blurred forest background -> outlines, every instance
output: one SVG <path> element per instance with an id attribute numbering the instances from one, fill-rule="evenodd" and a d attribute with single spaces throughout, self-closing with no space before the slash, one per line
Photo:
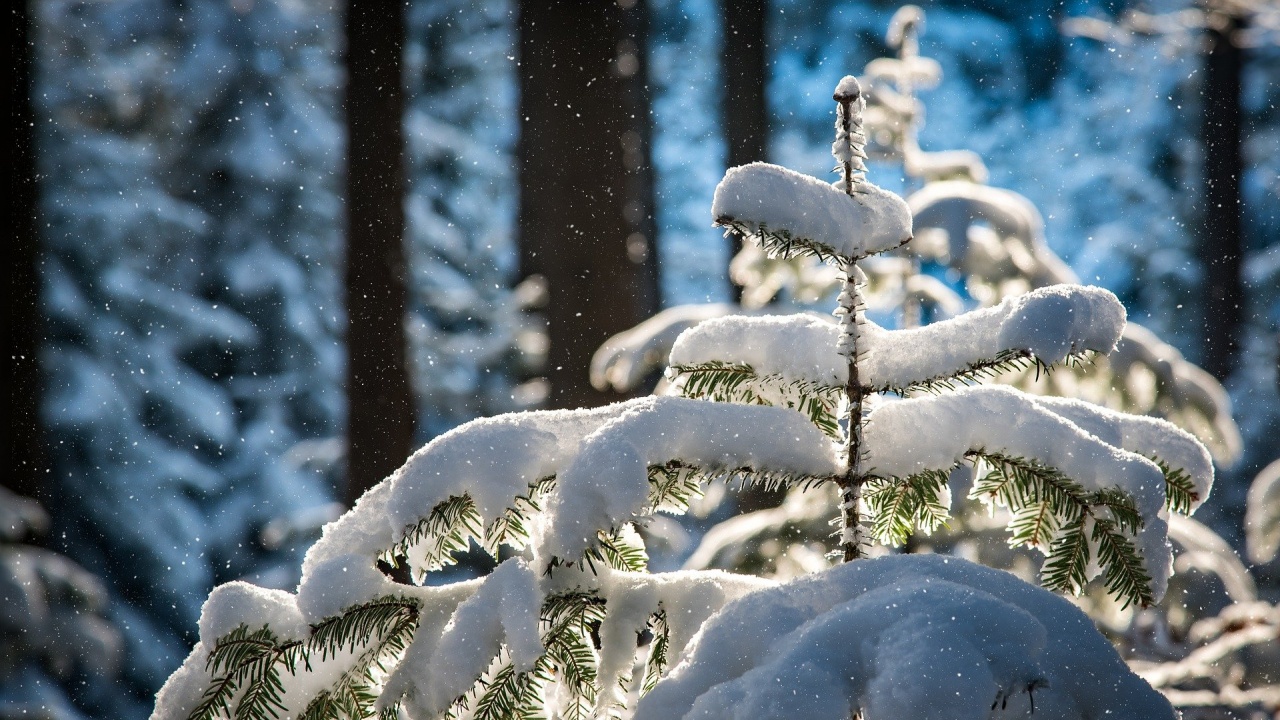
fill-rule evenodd
<path id="1" fill-rule="evenodd" d="M 194 643 L 199 607 L 213 585 L 240 577 L 268 587 L 293 588 L 301 554 L 326 523 L 421 444 L 470 418 L 531 407 L 594 405 L 618 398 L 587 383 L 589 358 L 605 339 L 672 305 L 734 300 L 727 267 L 734 248 L 709 222 L 710 194 L 727 165 L 763 159 L 828 178 L 832 86 L 890 50 L 884 32 L 897 3 L 866 0 L 630 0 L 559 4 L 548 0 L 415 0 L 344 5 L 326 0 L 32 0 L 14 5 L 10 97 L 16 132 L 11 177 L 14 234 L 7 314 L 10 407 L 1 508 L 5 573 L 1 578 L 0 717 L 145 718 L 156 690 Z M 1280 20 L 1246 1 L 946 0 L 930 3 L 920 53 L 941 63 L 943 83 L 918 95 L 929 111 L 918 140 L 925 150 L 971 149 L 983 157 L 993 185 L 1025 194 L 1044 213 L 1048 244 L 1086 281 L 1113 290 L 1131 316 L 1216 376 L 1229 391 L 1244 444 L 1199 517 L 1240 548 L 1248 483 L 1280 453 Z M 896 191 L 913 190 L 900 165 L 871 166 L 874 181 Z M 1125 13 L 1138 8 L 1165 19 L 1157 26 L 1125 29 Z M 1183 21 L 1185 10 L 1208 9 L 1209 29 Z M 1073 34 L 1062 23 L 1080 16 L 1100 21 Z"/>

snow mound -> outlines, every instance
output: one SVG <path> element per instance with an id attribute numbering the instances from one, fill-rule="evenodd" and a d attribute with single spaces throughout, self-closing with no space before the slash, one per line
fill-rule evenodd
<path id="1" fill-rule="evenodd" d="M 812 177 L 772 164 L 756 162 L 729 169 L 715 191 L 712 209 L 713 218 L 719 225 L 731 221 L 743 224 L 758 243 L 760 231 L 789 235 L 792 240 L 813 245 L 828 253 L 847 259 L 856 259 L 897 247 L 911 237 L 911 216 L 905 200 L 868 182 L 860 183 L 854 196 L 847 195 L 833 186 Z"/>
<path id="2" fill-rule="evenodd" d="M 978 720 L 990 717 L 994 706 L 1006 717 L 1020 717 L 1034 709 L 1034 717 L 1154 720 L 1176 717 L 1167 700 L 1131 671 L 1083 613 L 1065 600 L 1006 573 L 947 556 L 892 556 L 850 563 L 794 582 L 755 592 L 726 606 L 705 625 L 688 656 L 638 704 L 635 720 L 805 718 L 809 720 L 845 720 L 861 709 L 863 720 Z"/>

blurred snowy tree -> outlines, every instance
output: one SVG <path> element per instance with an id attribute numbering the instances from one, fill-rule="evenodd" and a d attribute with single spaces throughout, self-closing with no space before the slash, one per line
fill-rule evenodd
<path id="1" fill-rule="evenodd" d="M 426 440 L 475 417 L 526 408 L 543 400 L 546 392 L 538 382 L 517 386 L 517 378 L 533 373 L 531 362 L 545 356 L 545 336 L 531 327 L 521 308 L 536 298 L 536 288 L 526 287 L 514 296 L 511 289 L 517 258 L 513 233 L 516 205 L 513 160 L 516 124 L 515 26 L 513 0 L 450 0 L 446 2 L 415 2 L 409 8 L 405 70 L 408 93 L 407 122 L 408 158 L 407 236 L 410 252 L 410 337 L 414 387 L 419 405 L 419 440 Z"/>
<path id="2" fill-rule="evenodd" d="M 342 319 L 336 284 L 341 136 L 335 113 L 339 76 L 334 13 L 329 2 L 68 2 L 40 2 L 37 76 L 47 345 L 40 356 L 50 381 L 42 413 L 51 431 L 53 516 L 58 548 L 104 578 L 111 600 L 108 613 L 125 632 L 125 660 L 118 683 L 75 686 L 75 702 L 107 718 L 143 715 L 153 692 L 193 641 L 188 632 L 208 586 L 244 575 L 268 585 L 291 585 L 297 578 L 275 562 L 297 562 L 293 552 L 268 553 L 257 541 L 258 530 L 273 517 L 325 502 L 331 492 L 321 477 L 301 470 L 284 456 L 297 441 L 336 434 L 343 411 L 339 335 Z"/>

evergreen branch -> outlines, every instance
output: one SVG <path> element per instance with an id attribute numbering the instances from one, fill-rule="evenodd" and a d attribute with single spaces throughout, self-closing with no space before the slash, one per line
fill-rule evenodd
<path id="1" fill-rule="evenodd" d="M 507 544 L 519 550 L 529 542 L 530 537 L 528 528 L 531 515 L 541 511 L 543 502 L 548 494 L 555 488 L 556 478 L 553 474 L 530 483 L 527 494 L 516 497 L 511 506 L 504 510 L 503 514 L 492 522 L 484 533 L 484 547 L 496 559 L 500 545 Z"/>
<path id="2" fill-rule="evenodd" d="M 531 672 L 517 672 L 511 663 L 504 664 L 486 684 L 476 704 L 473 720 L 543 720 L 542 707 L 544 690 L 554 679 L 554 669 L 548 656 L 544 653 L 535 662 Z"/>
<path id="3" fill-rule="evenodd" d="M 1041 581 L 1050 589 L 1078 593 L 1087 581 L 1087 567 L 1092 554 L 1090 539 L 1098 546 L 1097 559 L 1103 571 L 1107 590 L 1127 604 L 1135 602 L 1145 607 L 1152 601 L 1151 579 L 1128 535 L 1136 534 L 1144 524 L 1132 496 L 1117 488 L 1105 488 L 1090 492 L 1057 470 L 1033 460 L 977 450 L 966 454 L 970 459 L 992 468 L 973 487 L 970 497 L 985 497 L 1008 507 L 1012 514 L 1010 544 L 1048 548 Z"/>
<path id="4" fill-rule="evenodd" d="M 941 495 L 947 484 L 949 472 L 939 470 L 927 470 L 904 479 L 869 477 L 863 489 L 862 499 L 871 520 L 870 532 L 873 537 L 883 543 L 896 546 L 904 544 L 917 527 L 931 533 L 949 520 L 949 511 L 942 502 Z"/>
<path id="5" fill-rule="evenodd" d="M 1189 515 L 1194 503 L 1201 499 L 1196 491 L 1195 485 L 1191 477 L 1182 468 L 1174 468 L 1154 455 L 1152 459 L 1160 469 L 1165 479 L 1166 508 L 1172 512 L 1184 515 Z"/>
<path id="6" fill-rule="evenodd" d="M 592 558 L 613 569 L 634 572 L 643 572 L 647 571 L 648 556 L 644 546 L 630 543 L 619 533 L 607 533 L 600 530 L 597 534 L 597 545 L 587 550 L 587 554 Z"/>
<path id="7" fill-rule="evenodd" d="M 1116 488 L 1104 488 L 1089 494 L 1089 504 L 1093 507 L 1105 507 L 1120 530 L 1133 535 L 1143 526 L 1143 522 L 1134 500 L 1130 495 Z"/>
<path id="8" fill-rule="evenodd" d="M 1122 610 L 1135 601 L 1141 608 L 1149 607 L 1154 601 L 1151 585 L 1152 579 L 1143 564 L 1142 559 L 1130 540 L 1116 529 L 1118 524 L 1103 518 L 1096 518 L 1093 525 L 1092 538 L 1098 549 L 1098 560 L 1103 570 L 1106 587 L 1110 593 L 1122 599 Z"/>
<path id="9" fill-rule="evenodd" d="M 834 252 L 831 247 L 808 238 L 797 238 L 785 229 L 773 230 L 764 223 L 744 221 L 729 217 L 718 217 L 713 223 L 745 238 L 751 238 L 758 244 L 772 257 L 791 258 L 806 256 L 814 256 L 825 262 L 830 262 L 838 265 L 857 258 L 846 258 Z"/>
<path id="10" fill-rule="evenodd" d="M 543 620 L 550 626 L 544 638 L 546 655 L 554 665 L 569 694 L 569 703 L 561 716 L 570 720 L 589 720 L 596 700 L 597 664 L 595 649 L 598 645 L 598 631 L 604 616 L 604 599 L 584 591 L 575 591 L 550 597 L 544 603 Z"/>
<path id="11" fill-rule="evenodd" d="M 665 509 L 678 513 L 686 512 L 691 502 L 703 494 L 702 487 L 707 480 L 696 468 L 679 463 L 672 462 L 664 465 L 652 465 L 648 467 L 649 491 L 649 505 L 654 510 Z"/>
<path id="12" fill-rule="evenodd" d="M 261 672 L 260 666 L 264 661 L 272 664 L 281 647 L 277 638 L 265 624 L 261 629 L 251 632 L 246 624 L 242 624 L 227 635 L 217 641 L 206 663 L 206 669 L 215 676 L 212 684 L 206 689 L 197 705 L 188 716 L 188 720 L 211 720 L 215 718 L 232 715 L 230 703 L 237 691 Z"/>
<path id="13" fill-rule="evenodd" d="M 693 498 L 702 495 L 702 485 L 718 479 L 744 487 L 749 485 L 763 487 L 770 490 L 794 487 L 809 488 L 834 480 L 832 476 L 822 476 L 758 469 L 745 466 L 734 468 L 701 467 L 679 460 L 672 460 L 664 465 L 649 465 L 650 496 L 649 501 L 649 512 L 665 509 L 681 512 L 686 511 Z"/>
<path id="14" fill-rule="evenodd" d="M 334 686 L 312 702 L 301 717 L 367 717 L 376 698 L 370 665 L 380 665 L 382 657 L 403 653 L 417 625 L 418 606 L 415 601 L 389 597 L 351 608 L 339 615 L 312 626 L 308 639 L 281 643 L 267 626 L 251 633 L 246 625 L 241 625 L 216 643 L 206 666 L 216 677 L 197 706 L 188 716 L 189 720 L 212 720 L 219 717 L 233 717 L 239 720 L 264 720 L 277 717 L 284 709 L 281 669 L 296 676 L 300 659 L 308 671 L 317 651 L 321 661 L 337 655 L 344 647 L 354 653 L 358 645 L 372 644 Z M 231 700 L 240 689 L 244 689 L 233 713 L 230 706 Z M 323 712 L 311 713 L 311 706 L 322 707 Z"/>
<path id="15" fill-rule="evenodd" d="M 1078 594 L 1087 581 L 1087 572 L 1090 550 L 1085 530 L 1086 518 L 1082 517 L 1064 526 L 1061 531 L 1051 544 L 1041 572 L 1042 583 L 1046 588 L 1060 592 Z"/>
<path id="16" fill-rule="evenodd" d="M 1010 546 L 1023 546 L 1041 548 L 1048 548 L 1051 539 L 1061 528 L 1061 520 L 1053 510 L 1053 505 L 1047 501 L 1041 501 L 1023 507 L 1013 512 L 1009 527 L 1011 534 L 1009 542 Z"/>
<path id="17" fill-rule="evenodd" d="M 658 612 L 654 613 L 650 620 L 653 635 L 645 663 L 645 670 L 642 682 L 641 695 L 646 694 L 653 689 L 661 678 L 667 667 L 669 662 L 668 656 L 669 652 L 670 631 L 665 610 L 660 608 Z"/>
<path id="18" fill-rule="evenodd" d="M 479 514 L 471 497 L 465 493 L 459 496 L 453 496 L 437 504 L 426 516 L 407 529 L 399 542 L 382 553 L 381 558 L 394 565 L 396 557 L 415 557 L 410 551 L 426 546 L 426 552 L 419 550 L 422 555 L 421 567 L 416 569 L 419 574 L 454 563 L 453 554 L 467 550 L 471 539 L 484 540 L 484 531 Z"/>
<path id="19" fill-rule="evenodd" d="M 758 374 L 755 369 L 746 364 L 713 361 L 694 365 L 673 365 L 668 370 L 668 374 L 683 397 L 699 398 L 722 402 L 763 405 L 781 405 L 798 411 L 806 415 L 812 423 L 830 437 L 837 439 L 841 437 L 838 415 L 838 409 L 845 390 L 842 386 L 831 386 L 816 381 L 788 379 L 779 374 Z"/>
<path id="20" fill-rule="evenodd" d="M 1005 349 L 992 358 L 969 363 L 962 369 L 956 372 L 915 381 L 905 385 L 889 383 L 864 387 L 867 392 L 890 392 L 903 396 L 918 391 L 938 394 L 972 384 L 995 379 L 1003 374 L 1026 371 L 1034 368 L 1038 377 L 1040 373 L 1050 374 L 1056 367 L 1044 362 L 1026 350 L 1016 349 L 1011 350 Z M 1076 367 L 1088 359 L 1088 353 L 1069 354 L 1062 364 L 1068 367 Z"/>
<path id="21" fill-rule="evenodd" d="M 319 720 L 329 718 L 348 718 L 362 720 L 372 716 L 379 692 L 380 677 L 387 675 L 389 659 L 402 657 L 417 627 L 419 608 L 417 602 L 395 598 L 384 598 L 352 609 L 340 616 L 315 627 L 308 643 L 310 651 L 319 650 L 323 659 L 348 646 L 346 633 L 350 634 L 350 651 L 355 652 L 357 634 L 362 637 L 359 644 L 368 646 L 330 688 L 317 695 L 299 716 L 300 720 Z"/>

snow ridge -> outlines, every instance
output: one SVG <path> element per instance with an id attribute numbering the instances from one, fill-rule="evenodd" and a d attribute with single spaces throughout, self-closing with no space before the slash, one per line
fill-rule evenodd
<path id="1" fill-rule="evenodd" d="M 758 243 L 761 232 L 786 233 L 793 240 L 820 247 L 827 253 L 847 259 L 856 259 L 896 247 L 911 238 L 911 217 L 905 200 L 868 182 L 861 182 L 854 196 L 850 196 L 835 187 L 812 177 L 772 164 L 757 162 L 729 169 L 715 190 L 712 212 L 716 224 L 741 223 Z"/>
<path id="2" fill-rule="evenodd" d="M 1125 325 L 1124 308 L 1112 293 L 1097 287 L 1062 285 L 1038 289 L 1025 295 L 1008 298 L 998 305 L 918 328 L 889 331 L 868 320 L 859 346 L 866 348 L 858 363 L 869 387 L 877 390 L 905 388 L 933 380 L 949 378 L 973 366 L 992 362 L 1001 351 L 1027 352 L 1045 364 L 1053 364 L 1084 351 L 1108 352 L 1115 347 Z M 837 351 L 841 328 L 821 317 L 805 315 L 759 317 L 733 316 L 710 319 L 679 335 L 670 354 L 671 366 L 695 366 L 715 361 L 749 365 L 760 375 L 777 375 L 787 380 L 806 380 L 833 386 L 843 386 L 848 375 L 847 360 Z"/>

